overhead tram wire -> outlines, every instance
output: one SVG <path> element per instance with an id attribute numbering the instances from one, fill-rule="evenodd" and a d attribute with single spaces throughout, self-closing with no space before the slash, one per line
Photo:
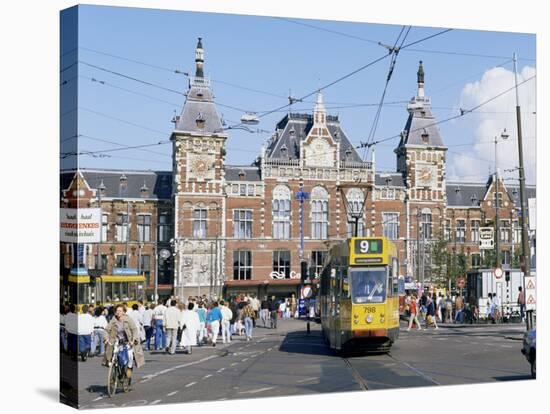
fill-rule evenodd
<path id="1" fill-rule="evenodd" d="M 419 128 L 414 129 L 408 132 L 414 132 L 422 130 L 429 127 L 434 126 L 448 122 L 452 120 L 457 119 L 469 114 L 476 114 L 475 110 L 486 105 L 491 102 L 503 95 L 513 90 L 517 87 L 515 86 L 503 91 L 470 109 L 463 109 L 460 114 L 438 121 L 432 123 Z M 368 145 L 371 146 L 377 145 L 381 143 L 396 139 L 401 137 L 401 133 L 392 136 L 374 141 Z M 526 79 L 521 82 L 519 82 L 517 86 L 520 86 L 536 78 L 536 74 Z M 364 148 L 367 144 L 366 143 L 362 143 L 354 147 L 354 149 L 360 149 Z"/>
<path id="2" fill-rule="evenodd" d="M 432 123 L 416 129 L 409 131 L 409 133 L 419 131 L 429 127 L 438 125 L 465 116 L 466 114 L 475 113 L 475 110 L 489 103 L 503 95 L 515 89 L 516 85 L 494 96 L 470 109 L 462 109 L 460 114 L 438 121 Z M 369 144 L 371 146 L 401 137 L 401 134 L 397 134 L 386 138 L 375 141 Z M 517 87 L 535 78 L 537 76 L 534 75 L 517 84 Z M 367 144 L 362 144 L 357 148 L 362 148 Z"/>
<path id="3" fill-rule="evenodd" d="M 170 144 L 172 142 L 169 140 L 165 140 L 152 144 L 147 144 L 135 146 L 131 146 L 119 148 L 102 150 L 91 151 L 71 152 L 61 153 L 61 158 L 67 158 L 70 156 L 89 155 L 102 154 L 110 152 L 129 150 L 144 148 L 157 146 L 162 145 Z"/>
<path id="4" fill-rule="evenodd" d="M 441 54 L 463 56 L 484 58 L 501 59 L 507 58 L 506 56 L 502 56 L 485 54 L 480 54 L 463 52 L 449 51 L 434 50 L 424 49 L 408 49 L 407 51 L 415 52 L 428 53 Z M 290 19 L 279 17 L 274 17 L 275 19 L 284 20 L 290 23 L 312 28 L 318 30 L 327 32 L 345 37 L 367 42 L 372 43 L 379 43 L 371 39 L 368 39 L 361 37 L 333 30 L 324 28 L 310 24 L 295 21 Z M 537 61 L 533 58 L 525 58 L 521 60 L 530 61 Z"/>
<path id="5" fill-rule="evenodd" d="M 377 63 L 391 56 L 391 52 L 379 57 L 368 63 L 345 75 L 303 96 L 301 98 L 293 99 L 289 97 L 290 102 L 280 107 L 278 107 L 273 110 L 261 113 L 258 116 L 258 118 L 264 117 L 270 114 L 289 107 L 294 103 L 302 101 L 318 92 L 328 88 L 334 85 Z M 453 29 L 447 29 L 442 31 L 418 40 L 408 45 L 403 46 L 402 49 L 411 45 L 416 44 L 448 32 Z M 243 124 L 241 123 L 237 125 L 233 125 L 233 127 L 238 126 Z M 380 42 L 377 43 L 380 45 Z"/>
<path id="6" fill-rule="evenodd" d="M 299 25 L 330 33 L 366 42 L 371 43 L 377 45 L 380 43 L 374 40 L 352 35 L 337 31 L 329 29 L 324 28 L 310 24 L 301 22 L 286 18 L 280 17 L 274 17 L 274 19 L 281 20 L 298 25 Z"/>
<path id="7" fill-rule="evenodd" d="M 403 26 L 395 42 L 393 47 L 388 48 L 391 55 L 391 59 L 385 84 L 383 91 L 373 123 L 366 142 L 370 142 L 373 138 L 377 128 L 380 118 L 383 105 L 390 79 L 391 80 L 394 69 L 399 51 L 406 39 L 411 29 L 411 25 L 407 30 L 403 38 L 399 47 L 397 45 L 404 31 L 406 26 Z M 364 148 L 362 160 L 366 160 L 368 153 L 368 146 Z"/>

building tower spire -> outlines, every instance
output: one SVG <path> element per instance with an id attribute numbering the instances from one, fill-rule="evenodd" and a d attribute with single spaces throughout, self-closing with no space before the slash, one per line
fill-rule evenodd
<path id="1" fill-rule="evenodd" d="M 200 37 L 199 36 L 198 41 L 196 48 L 195 57 L 196 67 L 196 71 L 195 76 L 199 78 L 204 78 L 204 52 L 202 44 L 202 38 Z"/>
<path id="2" fill-rule="evenodd" d="M 419 67 L 417 72 L 417 76 L 418 90 L 417 95 L 420 99 L 425 97 L 424 88 L 424 71 L 422 61 L 419 61 Z"/>
<path id="3" fill-rule="evenodd" d="M 326 109 L 324 105 L 322 92 L 319 90 L 317 93 L 316 101 L 314 109 L 314 123 L 317 124 L 325 124 L 326 122 Z"/>

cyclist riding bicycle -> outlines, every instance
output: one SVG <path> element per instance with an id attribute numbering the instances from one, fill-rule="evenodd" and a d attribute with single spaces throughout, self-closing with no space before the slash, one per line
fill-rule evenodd
<path id="1" fill-rule="evenodd" d="M 126 315 L 126 311 L 124 305 L 117 305 L 115 308 L 115 314 L 106 328 L 107 335 L 106 340 L 106 350 L 103 362 L 103 366 L 110 366 L 113 355 L 113 347 L 118 340 L 118 347 L 126 347 L 128 355 L 128 362 L 126 366 L 126 377 L 131 380 L 134 363 L 137 368 L 143 366 L 145 362 L 143 350 L 141 344 L 139 331 L 132 319 Z"/>

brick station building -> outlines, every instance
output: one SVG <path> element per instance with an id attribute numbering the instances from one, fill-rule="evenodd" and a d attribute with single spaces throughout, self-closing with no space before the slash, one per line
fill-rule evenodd
<path id="1" fill-rule="evenodd" d="M 447 238 L 449 250 L 464 257 L 468 268 L 482 267 L 484 254 L 479 248 L 479 227 L 494 226 L 495 202 L 499 201 L 501 260 L 509 268 L 521 244 L 518 213 L 519 189 L 491 176 L 483 183 L 451 182 L 446 180 L 446 147 L 431 110 L 431 102 L 424 92 L 424 71 L 421 61 L 417 74 L 417 93 L 408 104 L 408 116 L 396 150 L 396 171 L 377 171 L 375 160 L 363 161 L 351 143 L 338 117 L 326 113 L 322 94 L 318 93 L 311 114 L 289 113 L 277 123 L 274 133 L 249 165 L 229 165 L 225 163 L 227 133 L 217 112 L 209 79 L 204 74 L 204 52 L 200 38 L 195 55 L 196 73 L 190 79 L 187 97 L 180 115 L 174 118 L 172 171 L 154 172 L 99 170 L 63 171 L 66 183 L 82 180 L 90 189 L 90 203 L 98 203 L 96 191 L 108 191 L 100 204 L 108 213 L 108 226 L 116 226 L 115 217 L 132 207 L 131 226 L 138 226 L 138 216 L 146 211 L 151 215 L 151 243 L 144 243 L 142 254 L 151 255 L 151 266 L 157 266 L 152 246 L 162 237 L 163 248 L 171 250 L 172 256 L 164 260 L 163 293 L 173 292 L 181 297 L 205 293 L 225 296 L 241 292 L 287 296 L 298 291 L 302 257 L 318 272 L 331 245 L 352 235 L 352 214 L 358 218 L 358 235 L 389 237 L 395 241 L 399 251 L 400 275 L 418 276 L 422 271 L 428 281 L 430 270 L 429 245 L 441 237 Z M 300 249 L 301 239 L 300 201 L 295 198 L 300 189 L 310 194 L 309 199 L 304 201 L 304 252 Z M 105 266 L 117 266 L 116 254 L 123 249 L 112 235 L 101 248 L 107 251 L 116 251 Z M 125 180 L 133 183 L 124 194 L 119 191 Z M 535 187 L 527 186 L 527 198 L 535 198 Z M 147 277 L 147 293 L 151 293 L 152 279 Z M 134 252 L 130 265 L 138 260 Z"/>

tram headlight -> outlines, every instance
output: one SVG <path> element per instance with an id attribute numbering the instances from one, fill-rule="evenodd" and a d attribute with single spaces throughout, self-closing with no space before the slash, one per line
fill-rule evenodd
<path id="1" fill-rule="evenodd" d="M 373 322 L 373 318 L 372 315 L 368 314 L 370 315 L 367 315 L 366 320 L 367 323 L 369 324 Z"/>
<path id="2" fill-rule="evenodd" d="M 359 324 L 359 320 L 358 319 L 354 319 L 354 324 Z"/>
<path id="3" fill-rule="evenodd" d="M 380 316 L 380 323 L 384 323 L 385 321 L 385 314 L 381 313 Z"/>

